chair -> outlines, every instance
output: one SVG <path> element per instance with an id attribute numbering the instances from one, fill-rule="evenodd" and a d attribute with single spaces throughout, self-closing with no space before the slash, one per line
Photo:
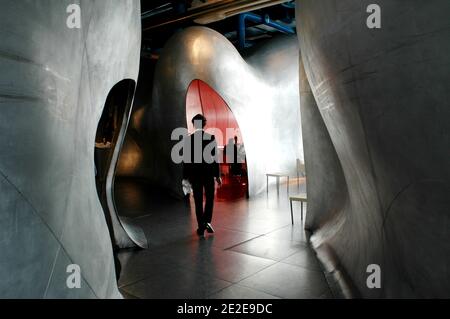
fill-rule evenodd
<path id="1" fill-rule="evenodd" d="M 292 202 L 294 201 L 301 202 L 301 219 L 303 222 L 303 203 L 307 203 L 307 196 L 306 194 L 302 194 L 300 195 L 293 195 L 289 197 L 290 203 L 291 215 L 292 225 L 294 225 L 293 210 Z"/>

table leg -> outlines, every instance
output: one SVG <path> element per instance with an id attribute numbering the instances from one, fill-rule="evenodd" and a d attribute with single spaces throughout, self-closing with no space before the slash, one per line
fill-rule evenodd
<path id="1" fill-rule="evenodd" d="M 279 198 L 279 193 L 280 181 L 280 177 L 277 177 L 277 195 Z"/>
<path id="2" fill-rule="evenodd" d="M 294 225 L 293 211 L 292 200 L 290 200 L 290 205 L 291 213 L 291 217 L 292 225 Z"/>
<path id="3" fill-rule="evenodd" d="M 267 195 L 268 193 L 268 180 L 269 178 L 267 174 L 266 177 L 266 183 Z"/>
<path id="4" fill-rule="evenodd" d="M 290 181 L 290 178 L 291 177 L 287 176 L 287 192 L 289 196 Z"/>
<path id="5" fill-rule="evenodd" d="M 303 200 L 301 203 L 301 221 L 303 221 Z"/>

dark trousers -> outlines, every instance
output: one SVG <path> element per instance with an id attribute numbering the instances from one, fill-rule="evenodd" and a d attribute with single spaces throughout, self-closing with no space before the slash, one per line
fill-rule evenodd
<path id="1" fill-rule="evenodd" d="M 214 203 L 215 184 L 214 177 L 205 177 L 198 180 L 192 181 L 192 185 L 195 204 L 196 215 L 197 217 L 198 226 L 201 230 L 205 228 L 206 223 L 211 223 L 212 219 Z M 203 194 L 205 194 L 206 200 L 204 209 L 203 206 Z"/>

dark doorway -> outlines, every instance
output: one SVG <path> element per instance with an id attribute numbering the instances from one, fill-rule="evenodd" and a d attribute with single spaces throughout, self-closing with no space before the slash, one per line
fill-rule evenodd
<path id="1" fill-rule="evenodd" d="M 135 85 L 134 80 L 123 80 L 114 86 L 111 90 L 106 100 L 102 115 L 99 121 L 95 141 L 95 150 L 94 154 L 95 168 L 95 173 L 97 192 L 105 215 L 113 247 L 117 279 L 120 274 L 120 264 L 117 258 L 117 239 L 115 235 L 115 226 L 120 227 L 117 217 L 113 195 L 114 179 L 117 163 L 127 126 L 131 108 Z"/>

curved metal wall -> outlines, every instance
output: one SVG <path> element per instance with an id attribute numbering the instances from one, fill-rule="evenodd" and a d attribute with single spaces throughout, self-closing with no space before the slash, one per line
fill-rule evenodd
<path id="1" fill-rule="evenodd" d="M 366 28 L 366 8 L 372 1 L 350 0 L 329 1 L 299 0 L 297 20 L 304 68 L 316 101 L 312 100 L 307 88 L 302 90 L 302 102 L 308 100 L 312 123 L 303 126 L 307 161 L 309 208 L 306 226 L 316 231 L 312 241 L 318 248 L 330 248 L 363 297 L 450 297 L 450 245 L 449 236 L 450 150 L 449 123 L 450 77 L 448 66 L 450 55 L 450 3 L 445 0 L 376 1 L 382 10 L 382 29 L 374 30 Z M 369 264 L 381 265 L 381 289 L 369 289 L 366 284 Z M 311 154 L 318 155 L 315 162 Z"/>
<path id="2" fill-rule="evenodd" d="M 186 93 L 191 82 L 197 79 L 206 83 L 220 95 L 232 111 L 240 127 L 246 150 L 248 163 L 250 196 L 260 192 L 265 188 L 265 173 L 271 171 L 285 171 L 295 175 L 296 158 L 303 158 L 301 138 L 298 81 L 298 42 L 296 37 L 281 36 L 268 42 L 244 60 L 234 46 L 223 35 L 204 27 L 192 27 L 179 32 L 168 41 L 157 64 L 154 79 L 152 106 L 146 109 L 137 125 L 141 128 L 138 133 L 146 136 L 146 145 L 130 148 L 130 152 L 145 154 L 139 167 L 128 166 L 127 175 L 133 175 L 135 171 L 149 179 L 155 184 L 169 189 L 175 194 L 182 196 L 181 181 L 181 165 L 174 164 L 171 158 L 172 147 L 176 142 L 170 141 L 172 131 L 179 127 L 186 127 Z M 125 159 L 132 158 L 125 151 L 123 155 Z"/>
<path id="3" fill-rule="evenodd" d="M 0 143 L 0 297 L 41 298 L 109 298 L 120 297 L 116 282 L 111 243 L 104 215 L 96 192 L 94 162 L 95 133 L 107 95 L 114 85 L 124 79 L 137 80 L 140 49 L 140 4 L 138 0 L 90 1 L 77 1 L 81 8 L 81 29 L 68 29 L 66 8 L 74 1 L 14 1 L 4 0 L 0 13 Z M 66 268 L 70 264 L 79 264 L 82 280 L 80 289 L 68 289 Z"/>

